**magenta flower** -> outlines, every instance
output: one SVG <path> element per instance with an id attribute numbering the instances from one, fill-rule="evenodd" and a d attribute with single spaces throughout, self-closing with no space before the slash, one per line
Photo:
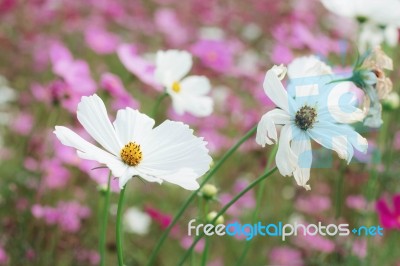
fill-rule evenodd
<path id="1" fill-rule="evenodd" d="M 393 204 L 393 208 L 390 208 L 383 198 L 379 199 L 376 204 L 376 209 L 378 213 L 379 217 L 380 223 L 384 228 L 391 229 L 400 229 L 400 194 L 397 194 L 393 196 L 392 200 Z"/>
<path id="2" fill-rule="evenodd" d="M 114 52 L 119 44 L 119 37 L 116 35 L 107 31 L 104 29 L 98 26 L 93 26 L 95 27 L 88 27 L 85 32 L 85 41 L 88 46 L 94 51 L 99 54 L 109 54 Z"/>
<path id="3" fill-rule="evenodd" d="M 233 55 L 228 42 L 221 40 L 200 40 L 191 47 L 191 51 L 194 55 L 198 57 L 205 66 L 210 68 L 218 72 L 225 73 L 231 70 L 233 66 Z"/>

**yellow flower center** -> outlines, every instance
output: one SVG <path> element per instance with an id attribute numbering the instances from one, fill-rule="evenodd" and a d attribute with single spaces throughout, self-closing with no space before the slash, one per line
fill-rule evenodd
<path id="1" fill-rule="evenodd" d="M 140 147 L 141 146 L 134 142 L 130 142 L 127 144 L 121 149 L 120 154 L 122 161 L 128 165 L 133 166 L 137 166 L 142 160 L 142 152 Z"/>
<path id="2" fill-rule="evenodd" d="M 181 86 L 179 82 L 175 81 L 176 82 L 173 82 L 172 86 L 172 90 L 177 93 L 179 93 L 181 89 Z"/>

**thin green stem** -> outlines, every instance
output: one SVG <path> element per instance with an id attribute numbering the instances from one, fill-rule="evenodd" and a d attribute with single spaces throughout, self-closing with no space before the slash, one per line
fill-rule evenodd
<path id="1" fill-rule="evenodd" d="M 205 241 L 205 246 L 203 251 L 201 264 L 202 266 L 206 266 L 207 262 L 207 260 L 209 248 L 210 241 L 209 238 L 206 238 Z M 209 205 L 209 201 L 207 200 L 206 199 L 204 210 L 204 220 L 207 220 L 208 210 Z"/>
<path id="2" fill-rule="evenodd" d="M 124 266 L 123 259 L 123 254 L 122 225 L 122 211 L 123 207 L 124 197 L 126 186 L 125 187 L 121 189 L 118 204 L 117 216 L 116 225 L 116 239 L 117 245 L 118 265 L 120 266 Z"/>
<path id="3" fill-rule="evenodd" d="M 252 221 L 253 225 L 255 223 L 260 211 L 261 205 L 262 197 L 264 194 L 265 187 L 266 183 L 266 180 L 263 180 L 260 185 L 259 189 L 257 193 L 256 206 L 254 213 L 253 211 Z M 267 172 L 271 167 L 272 163 L 275 158 L 278 149 L 278 145 L 274 145 L 273 149 L 267 161 L 266 168 L 265 166 L 264 172 Z M 237 265 L 243 265 L 243 263 L 251 246 L 252 241 L 246 241 L 245 246 L 241 255 L 238 261 Z"/>
<path id="4" fill-rule="evenodd" d="M 101 228 L 99 245 L 100 261 L 100 265 L 103 266 L 105 265 L 106 242 L 107 229 L 108 217 L 110 201 L 110 190 L 111 174 L 111 170 L 108 177 L 108 178 L 106 191 L 104 199 L 103 212 L 101 223 Z"/>
<path id="5" fill-rule="evenodd" d="M 159 96 L 156 101 L 155 105 L 153 106 L 152 113 L 152 118 L 155 119 L 157 114 L 158 109 L 161 104 L 161 103 L 168 95 L 169 94 L 165 92 Z"/>
<path id="6" fill-rule="evenodd" d="M 238 200 L 246 193 L 249 191 L 263 180 L 265 179 L 274 173 L 277 169 L 277 167 L 274 167 L 274 168 L 266 173 L 263 174 L 250 184 L 238 194 L 227 204 L 218 212 L 216 216 L 211 222 L 211 224 L 215 224 L 216 220 L 222 215 Z M 195 246 L 200 240 L 204 235 L 204 233 L 203 233 L 196 237 L 196 238 L 190 247 L 184 254 L 181 258 L 178 264 L 178 265 L 182 265 L 192 252 Z"/>
<path id="7" fill-rule="evenodd" d="M 162 245 L 163 244 L 172 228 L 183 214 L 190 204 L 196 197 L 199 191 L 218 170 L 229 157 L 234 154 L 235 151 L 248 139 L 256 132 L 258 126 L 255 126 L 247 132 L 236 144 L 229 149 L 207 174 L 204 179 L 200 185 L 199 189 L 193 192 L 182 206 L 178 211 L 171 223 L 165 231 L 159 240 L 150 257 L 149 261 L 147 265 L 154 265 L 155 259 Z"/>

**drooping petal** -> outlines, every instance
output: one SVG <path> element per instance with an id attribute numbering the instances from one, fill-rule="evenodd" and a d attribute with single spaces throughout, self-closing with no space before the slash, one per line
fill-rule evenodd
<path id="1" fill-rule="evenodd" d="M 180 93 L 200 96 L 201 95 L 205 95 L 210 92 L 211 86 L 211 85 L 207 77 L 203 76 L 190 76 L 183 79 L 180 84 L 181 88 L 181 92 Z"/>
<path id="2" fill-rule="evenodd" d="M 127 167 L 120 159 L 113 155 L 99 148 L 85 140 L 71 130 L 65 127 L 60 126 L 56 126 L 54 132 L 61 143 L 67 146 L 72 147 L 78 150 L 78 156 L 83 159 L 92 160 L 96 161 L 109 167 L 115 177 L 119 177 L 123 175 Z"/>
<path id="3" fill-rule="evenodd" d="M 277 140 L 277 134 L 276 125 L 282 125 L 289 124 L 291 119 L 288 113 L 281 109 L 274 109 L 263 115 L 263 116 L 258 124 L 256 138 L 256 143 L 264 147 L 267 143 L 269 145 L 273 144 L 273 140 L 276 144 Z"/>
<path id="4" fill-rule="evenodd" d="M 165 86 L 170 86 L 173 82 L 181 80 L 190 70 L 192 66 L 192 58 L 191 54 L 185 51 L 171 50 L 166 51 L 158 51 L 156 58 L 156 65 L 155 76 L 156 80 Z"/>
<path id="5" fill-rule="evenodd" d="M 198 178 L 198 174 L 195 173 L 192 169 L 188 168 L 183 168 L 178 171 L 172 174 L 168 175 L 164 175 L 163 174 L 162 179 L 170 183 L 172 183 L 180 186 L 185 189 L 190 190 L 195 190 L 199 188 L 199 183 L 195 180 Z"/>
<path id="6" fill-rule="evenodd" d="M 117 156 L 119 155 L 120 149 L 122 145 L 118 139 L 115 131 L 108 117 L 105 105 L 104 104 L 100 97 L 95 94 L 91 96 L 83 96 L 78 106 L 77 116 L 79 121 L 88 133 L 101 145 L 108 151 Z"/>
<path id="7" fill-rule="evenodd" d="M 303 186 L 307 190 L 311 189 L 307 183 L 310 178 L 310 173 L 312 162 L 312 155 L 311 142 L 309 138 L 303 131 L 298 138 L 292 140 L 291 145 L 293 152 L 298 158 L 298 164 L 293 174 L 296 181 L 299 186 Z"/>
<path id="8" fill-rule="evenodd" d="M 153 119 L 146 115 L 139 112 L 138 110 L 134 110 L 128 107 L 129 108 L 119 110 L 117 113 L 116 119 L 113 124 L 115 128 L 116 133 L 119 139 L 122 143 L 124 145 L 132 141 L 139 143 L 150 133 L 155 123 Z"/>
<path id="9" fill-rule="evenodd" d="M 200 138 L 195 137 L 192 130 L 186 125 L 180 122 L 175 122 L 167 120 L 163 123 L 154 129 L 142 143 L 143 160 L 137 167 L 138 171 L 145 174 L 163 179 L 167 181 L 173 176 L 183 172 L 184 169 L 191 169 L 195 174 L 195 178 L 202 176 L 209 168 L 212 160 L 205 145 L 207 143 Z M 194 177 L 187 176 L 194 179 Z"/>
<path id="10" fill-rule="evenodd" d="M 298 159 L 296 155 L 292 150 L 290 146 L 290 142 L 295 135 L 297 135 L 296 127 L 290 124 L 285 124 L 282 128 L 279 141 L 279 145 L 278 150 L 276 156 L 276 164 L 281 175 L 286 176 L 291 176 L 294 170 L 298 167 L 297 162 L 298 164 Z"/>
<path id="11" fill-rule="evenodd" d="M 267 71 L 264 81 L 263 86 L 263 87 L 266 94 L 276 106 L 280 107 L 280 108 L 289 113 L 289 106 L 294 106 L 293 99 L 289 98 L 287 92 L 283 86 L 275 70 L 271 69 Z"/>

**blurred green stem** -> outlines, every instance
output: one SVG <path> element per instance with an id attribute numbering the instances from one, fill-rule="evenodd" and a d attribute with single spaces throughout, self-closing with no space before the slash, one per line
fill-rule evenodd
<path id="1" fill-rule="evenodd" d="M 159 96 L 156 101 L 155 105 L 153 106 L 152 113 L 152 118 L 155 119 L 157 114 L 157 112 L 161 103 L 168 95 L 169 94 L 165 92 Z"/>
<path id="2" fill-rule="evenodd" d="M 259 183 L 274 173 L 277 169 L 277 167 L 274 167 L 273 169 L 264 174 L 260 176 L 254 181 L 250 184 L 238 194 L 227 204 L 218 212 L 216 216 L 211 222 L 211 224 L 215 224 L 216 220 L 222 215 L 238 200 L 246 193 L 249 191 Z M 178 264 L 179 265 L 183 265 L 185 261 L 189 256 L 192 252 L 197 243 L 199 242 L 204 235 L 204 233 L 203 233 L 196 237 L 196 238 L 190 247 L 184 254 L 181 258 Z"/>
<path id="3" fill-rule="evenodd" d="M 118 265 L 120 266 L 124 266 L 123 259 L 123 254 L 122 225 L 122 220 L 121 222 L 122 216 L 122 211 L 123 207 L 124 197 L 126 186 L 125 186 L 121 189 L 118 204 L 117 216 L 116 225 L 116 239 L 117 245 Z"/>
<path id="4" fill-rule="evenodd" d="M 337 219 L 340 217 L 341 213 L 342 206 L 343 192 L 343 186 L 345 171 L 346 167 L 345 163 L 341 161 L 340 164 L 339 171 L 339 175 L 336 181 L 336 186 L 335 205 L 335 219 Z"/>
<path id="5" fill-rule="evenodd" d="M 106 192 L 104 196 L 103 215 L 102 214 L 101 227 L 100 237 L 99 246 L 99 251 L 101 260 L 100 261 L 100 265 L 103 266 L 105 265 L 106 242 L 108 216 L 110 201 L 110 190 L 111 174 L 111 170 L 108 177 Z"/>
<path id="6" fill-rule="evenodd" d="M 202 266 L 206 266 L 207 262 L 207 260 L 209 248 L 210 241 L 208 237 L 206 237 L 205 242 L 204 250 L 203 251 L 201 264 Z M 209 201 L 207 200 L 206 199 L 204 210 L 204 220 L 207 221 L 208 210 L 209 205 Z"/>
<path id="7" fill-rule="evenodd" d="M 150 257 L 149 261 L 147 265 L 154 265 L 155 258 L 168 235 L 172 228 L 177 222 L 187 208 L 190 204 L 196 197 L 200 190 L 217 171 L 230 156 L 233 155 L 236 150 L 248 139 L 255 133 L 257 129 L 257 125 L 251 129 L 233 146 L 229 149 L 207 174 L 200 185 L 200 187 L 190 195 L 190 196 L 178 211 L 168 228 L 165 231 L 159 240 Z"/>
<path id="8" fill-rule="evenodd" d="M 263 180 L 260 185 L 259 189 L 257 193 L 256 206 L 254 213 L 253 211 L 252 223 L 255 223 L 260 211 L 262 197 L 264 193 L 266 182 L 266 180 Z M 272 163 L 275 158 L 278 149 L 278 145 L 276 143 L 273 148 L 267 162 L 264 172 L 267 172 L 271 167 Z M 246 241 L 244 250 L 243 251 L 238 261 L 237 265 L 243 265 L 243 263 L 246 257 L 251 245 L 251 241 Z"/>

